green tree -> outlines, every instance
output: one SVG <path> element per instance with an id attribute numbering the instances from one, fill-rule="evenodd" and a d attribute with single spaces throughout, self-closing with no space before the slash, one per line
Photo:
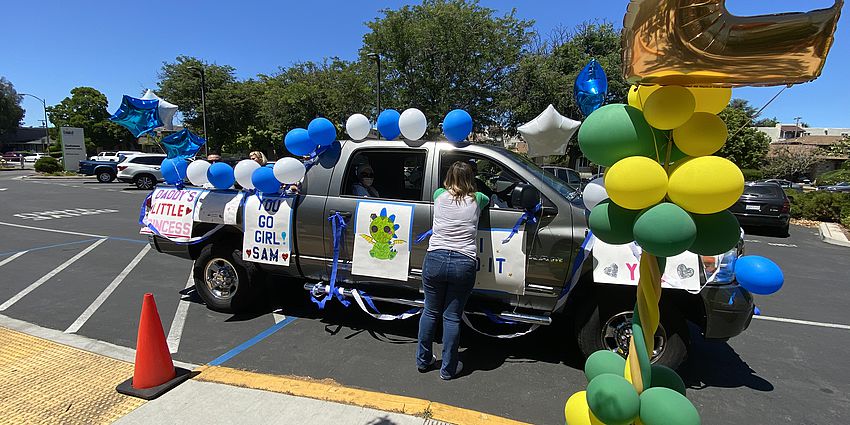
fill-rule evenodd
<path id="1" fill-rule="evenodd" d="M 779 122 L 776 117 L 772 117 L 774 118 L 766 118 L 760 119 L 754 122 L 752 126 L 759 127 L 775 127 Z"/>
<path id="2" fill-rule="evenodd" d="M 123 127 L 108 120 L 111 114 L 107 111 L 108 101 L 105 95 L 93 87 L 77 87 L 71 90 L 71 96 L 64 99 L 58 104 L 47 108 L 47 112 L 50 120 L 56 127 L 77 127 L 83 129 L 87 147 L 90 151 L 97 148 L 110 149 L 122 148 L 132 149 L 136 142 L 131 133 Z"/>
<path id="3" fill-rule="evenodd" d="M 517 18 L 514 11 L 498 17 L 495 10 L 480 6 L 477 1 L 451 0 L 425 0 L 422 4 L 402 7 L 397 10 L 383 9 L 382 16 L 366 23 L 371 32 L 365 34 L 359 58 L 374 72 L 374 63 L 367 55 L 371 53 L 380 54 L 383 68 L 382 107 L 401 109 L 416 107 L 423 111 L 429 119 L 430 134 L 434 134 L 437 125 L 448 111 L 462 107 L 472 115 L 477 131 L 503 121 L 496 104 L 504 88 L 508 77 L 515 68 L 532 34 L 532 22 Z"/>
<path id="4" fill-rule="evenodd" d="M 819 156 L 817 151 L 809 149 L 796 149 L 792 152 L 788 147 L 781 147 L 767 156 L 765 165 L 763 166 L 764 176 L 772 178 L 777 178 L 795 180 L 811 171 L 813 166 L 823 161 Z"/>
<path id="5" fill-rule="evenodd" d="M 0 135 L 6 132 L 18 128 L 24 116 L 24 110 L 20 105 L 21 101 L 21 97 L 16 91 L 12 83 L 8 81 L 5 77 L 0 77 Z"/>
<path id="6" fill-rule="evenodd" d="M 765 159 L 771 139 L 765 134 L 757 130 L 750 124 L 756 113 L 755 108 L 751 107 L 745 99 L 733 99 L 731 103 L 717 115 L 726 123 L 729 133 L 726 143 L 717 155 L 729 159 L 741 168 L 760 169 L 765 163 Z"/>

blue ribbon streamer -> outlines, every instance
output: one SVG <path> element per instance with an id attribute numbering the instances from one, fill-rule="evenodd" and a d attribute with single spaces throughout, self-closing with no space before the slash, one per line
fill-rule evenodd
<path id="1" fill-rule="evenodd" d="M 340 247 L 343 242 L 344 232 L 346 225 L 344 217 L 338 212 L 328 218 L 332 225 L 333 241 L 333 261 L 329 283 L 328 293 L 321 301 L 311 294 L 311 300 L 318 305 L 319 310 L 324 309 L 326 302 L 330 299 L 335 297 L 347 308 L 350 304 L 336 287 L 336 282 L 337 276 Z"/>
<path id="2" fill-rule="evenodd" d="M 361 291 L 359 293 L 361 297 L 366 303 L 375 313 L 379 315 L 384 315 L 377 308 L 372 299 L 367 294 Z M 396 318 L 406 315 L 418 313 L 421 309 L 419 308 L 413 308 L 405 312 L 396 316 Z"/>
<path id="3" fill-rule="evenodd" d="M 433 229 L 430 229 L 418 235 L 417 236 L 414 242 L 414 244 L 419 244 L 433 234 Z"/>
<path id="4" fill-rule="evenodd" d="M 509 242 L 512 237 L 519 232 L 519 228 L 526 222 L 536 223 L 537 219 L 536 215 L 542 208 L 542 203 L 538 203 L 533 210 L 529 211 L 529 210 L 524 211 L 521 217 L 517 221 L 513 227 L 510 234 L 502 241 L 502 244 Z"/>
<path id="5" fill-rule="evenodd" d="M 482 309 L 482 311 L 489 320 L 494 323 L 499 324 L 516 324 L 517 322 L 509 320 L 504 319 L 486 309 Z"/>
<path id="6" fill-rule="evenodd" d="M 572 286 L 577 280 L 580 269 L 586 258 L 586 254 L 590 251 L 586 247 L 594 236 L 592 231 L 588 230 L 585 238 L 574 261 L 570 275 L 560 293 L 558 301 L 555 310 L 558 310 L 563 304 L 564 298 L 570 290 Z"/>

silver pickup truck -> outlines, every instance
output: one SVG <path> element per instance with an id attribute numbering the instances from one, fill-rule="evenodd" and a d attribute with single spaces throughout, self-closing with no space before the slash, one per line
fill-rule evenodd
<path id="1" fill-rule="evenodd" d="M 263 264 L 243 260 L 243 214 L 226 201 L 241 194 L 234 190 L 204 191 L 206 198 L 224 198 L 219 202 L 203 202 L 195 209 L 192 235 L 212 235 L 199 244 L 179 244 L 160 236 L 150 236 L 150 244 L 158 251 L 194 260 L 195 288 L 211 310 L 234 312 L 250 308 L 259 277 L 268 273 L 279 277 L 280 284 L 302 286 L 315 297 L 326 290 L 334 261 L 333 223 L 327 218 L 337 214 L 350 223 L 340 244 L 336 285 L 341 296 L 350 297 L 354 291 L 367 291 L 375 302 L 422 306 L 421 267 L 428 243 L 409 244 L 409 267 L 404 280 L 359 276 L 351 272 L 352 250 L 357 238 L 350 224 L 362 197 L 354 196 L 357 168 L 368 163 L 373 170 L 377 201 L 400 202 L 412 205 L 411 235 L 415 236 L 430 230 L 433 215 L 432 194 L 440 186 L 447 168 L 456 160 L 475 162 L 480 189 L 491 195 L 491 206 L 481 213 L 479 229 L 512 229 L 526 210 L 537 218 L 523 223 L 517 254 L 524 263 L 524 280 L 512 286 L 492 287 L 478 283 L 467 307 L 467 315 L 485 321 L 514 323 L 511 327 L 548 325 L 557 314 L 573 322 L 580 349 L 586 355 L 603 348 L 625 354 L 629 344 L 631 311 L 635 303 L 635 287 L 592 282 L 593 260 L 582 247 L 588 233 L 581 192 L 546 173 L 530 160 L 503 148 L 478 144 L 458 145 L 446 142 L 363 141 L 339 141 L 309 169 L 297 195 L 292 199 L 290 252 L 287 266 Z M 752 296 L 734 281 L 706 283 L 698 294 L 676 289 L 664 289 L 661 302 L 662 316 L 653 360 L 675 367 L 686 358 L 689 336 L 687 321 L 694 323 L 707 339 L 726 339 L 740 334 L 750 323 L 754 307 Z M 493 270 L 494 263 L 481 264 L 479 274 Z"/>

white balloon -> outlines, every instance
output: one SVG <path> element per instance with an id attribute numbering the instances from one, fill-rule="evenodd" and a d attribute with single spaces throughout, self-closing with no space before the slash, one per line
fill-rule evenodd
<path id="1" fill-rule="evenodd" d="M 371 124 L 368 118 L 361 114 L 354 114 L 349 117 L 346 122 L 346 131 L 353 140 L 362 140 L 366 138 L 371 130 Z"/>
<path id="2" fill-rule="evenodd" d="M 159 100 L 157 108 L 158 115 L 166 130 L 173 130 L 173 118 L 179 107 L 157 96 L 152 90 L 148 89 L 142 97 L 141 99 L 148 100 Z"/>
<path id="3" fill-rule="evenodd" d="M 604 177 L 598 177 L 598 178 L 591 180 L 585 187 L 582 194 L 585 207 L 589 210 L 593 209 L 598 204 L 609 197 L 604 185 Z"/>
<path id="4" fill-rule="evenodd" d="M 529 157 L 534 157 L 554 155 L 564 155 L 570 138 L 578 129 L 581 122 L 563 116 L 550 104 L 542 113 L 529 122 L 518 127 L 517 129 L 527 143 Z"/>
<path id="5" fill-rule="evenodd" d="M 401 133 L 406 139 L 413 140 L 418 140 L 425 134 L 427 127 L 427 120 L 423 112 L 415 108 L 409 108 L 402 112 L 399 119 L 399 126 Z"/>
<path id="6" fill-rule="evenodd" d="M 207 176 L 207 172 L 211 164 L 204 160 L 195 160 L 188 165 L 186 173 L 189 180 L 192 184 L 198 186 L 202 186 L 209 183 Z"/>
<path id="7" fill-rule="evenodd" d="M 281 182 L 285 184 L 296 184 L 304 178 L 306 171 L 304 164 L 300 161 L 291 157 L 287 157 L 279 160 L 274 164 L 273 171 L 276 178 Z"/>
<path id="8" fill-rule="evenodd" d="M 255 161 L 250 159 L 246 159 L 238 162 L 234 168 L 234 176 L 239 185 L 246 189 L 254 189 L 255 187 L 252 181 L 252 175 L 255 170 L 260 168 L 260 165 Z"/>

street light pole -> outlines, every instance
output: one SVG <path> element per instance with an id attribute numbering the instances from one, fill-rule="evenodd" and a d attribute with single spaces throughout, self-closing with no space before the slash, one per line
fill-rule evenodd
<path id="1" fill-rule="evenodd" d="M 801 119 L 801 117 L 797 116 L 799 117 L 795 117 L 795 123 L 796 121 L 795 130 L 795 138 L 798 137 L 800 137 L 800 128 L 799 123 Z"/>
<path id="2" fill-rule="evenodd" d="M 376 104 L 377 110 L 377 114 L 380 114 L 381 110 L 381 61 L 380 54 L 376 53 L 368 53 L 367 56 L 377 61 L 377 71 L 376 78 L 377 84 L 376 89 L 377 87 L 376 93 L 377 92 L 376 96 L 377 100 Z"/>
<path id="3" fill-rule="evenodd" d="M 206 143 L 204 143 L 205 150 L 205 154 L 208 155 L 208 147 L 210 138 L 207 132 L 206 110 L 205 103 L 205 74 L 203 66 L 199 67 L 193 67 L 188 68 L 196 71 L 200 74 L 201 80 L 201 92 L 202 114 L 204 137 L 206 139 Z"/>
<path id="4" fill-rule="evenodd" d="M 46 108 L 46 101 L 43 99 L 34 95 L 26 93 L 20 93 L 20 95 L 25 96 L 30 96 L 41 101 L 43 105 L 44 117 L 44 124 L 46 140 L 46 145 L 43 152 L 47 153 L 50 142 L 49 135 L 48 122 Z"/>

